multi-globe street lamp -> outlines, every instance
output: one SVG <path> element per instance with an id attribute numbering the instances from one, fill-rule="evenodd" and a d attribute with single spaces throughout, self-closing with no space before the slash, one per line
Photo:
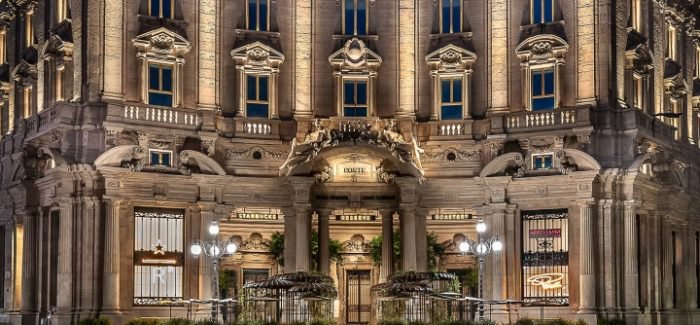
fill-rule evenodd
<path id="1" fill-rule="evenodd" d="M 483 295 L 484 267 L 485 257 L 492 253 L 499 254 L 503 249 L 503 244 L 499 239 L 497 235 L 487 239 L 482 237 L 488 228 L 482 219 L 480 219 L 476 226 L 477 235 L 478 237 L 476 241 L 471 240 L 465 236 L 464 240 L 459 245 L 459 249 L 462 254 L 471 253 L 478 258 L 479 267 L 478 278 L 479 312 L 479 320 L 484 321 L 484 304 Z"/>
<path id="2" fill-rule="evenodd" d="M 212 263 L 214 279 L 213 280 L 212 318 L 217 321 L 218 317 L 218 303 L 220 298 L 219 287 L 219 261 L 222 257 L 234 255 L 238 248 L 236 244 L 230 240 L 222 241 L 219 240 L 218 236 L 220 229 L 218 223 L 213 220 L 208 229 L 208 233 L 213 237 L 210 241 L 198 240 L 190 247 L 190 252 L 196 259 L 201 255 L 203 255 L 210 258 Z"/>

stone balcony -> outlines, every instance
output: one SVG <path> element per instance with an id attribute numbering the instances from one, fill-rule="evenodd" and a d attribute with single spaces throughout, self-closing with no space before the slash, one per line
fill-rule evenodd
<path id="1" fill-rule="evenodd" d="M 108 104 L 106 121 L 110 123 L 120 123 L 132 125 L 138 125 L 167 128 L 173 128 L 191 130 L 196 130 L 200 128 L 202 124 L 205 112 L 192 109 L 153 106 L 140 104 L 130 104 L 120 105 Z"/>
<path id="2" fill-rule="evenodd" d="M 554 130 L 566 128 L 571 128 L 587 126 L 591 125 L 590 118 L 590 107 L 566 107 L 548 111 L 533 111 L 513 113 L 503 116 L 503 125 L 506 133 L 516 133 L 538 131 Z"/>

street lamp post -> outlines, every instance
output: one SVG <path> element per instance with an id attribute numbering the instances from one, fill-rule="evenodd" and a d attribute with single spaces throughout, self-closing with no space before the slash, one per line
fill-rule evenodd
<path id="1" fill-rule="evenodd" d="M 219 224 L 214 220 L 210 225 L 208 229 L 209 234 L 213 237 L 210 241 L 197 240 L 190 248 L 191 255 L 196 258 L 203 254 L 205 256 L 210 258 L 212 263 L 214 274 L 213 287 L 212 312 L 212 319 L 217 320 L 218 318 L 218 302 L 220 298 L 219 287 L 219 261 L 222 257 L 234 255 L 237 250 L 237 245 L 230 240 L 224 241 L 220 241 L 218 237 L 219 231 Z"/>
<path id="2" fill-rule="evenodd" d="M 480 219 L 476 225 L 476 229 L 478 238 L 476 242 L 466 238 L 459 245 L 459 249 L 462 254 L 472 253 L 477 257 L 479 265 L 478 281 L 479 307 L 479 320 L 484 321 L 484 306 L 483 295 L 484 267 L 485 257 L 491 253 L 498 254 L 503 250 L 503 243 L 499 240 L 498 236 L 494 236 L 486 240 L 483 236 L 486 231 L 486 225 L 483 220 Z"/>

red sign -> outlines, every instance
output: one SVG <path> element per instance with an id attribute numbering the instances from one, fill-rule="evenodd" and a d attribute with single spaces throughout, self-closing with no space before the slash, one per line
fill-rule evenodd
<path id="1" fill-rule="evenodd" d="M 561 237 L 561 229 L 532 229 L 530 230 L 529 231 L 529 237 L 532 238 L 553 238 L 551 237 L 557 238 Z"/>

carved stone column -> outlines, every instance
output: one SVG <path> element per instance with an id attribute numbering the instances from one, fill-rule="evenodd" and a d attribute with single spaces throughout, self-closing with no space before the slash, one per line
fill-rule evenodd
<path id="1" fill-rule="evenodd" d="M 389 276 L 393 273 L 394 260 L 393 259 L 393 220 L 395 212 L 392 210 L 383 210 L 382 215 L 382 262 L 380 266 L 380 283 L 385 282 Z"/>
<path id="2" fill-rule="evenodd" d="M 401 243 L 402 261 L 403 271 L 423 271 L 427 270 L 427 251 L 425 233 L 425 217 L 417 213 L 416 208 L 417 196 L 416 194 L 418 183 L 416 179 L 411 177 L 402 177 L 394 179 L 400 190 L 400 206 L 399 204 Z M 419 218 L 423 219 L 421 223 Z M 422 225 L 422 228 L 418 228 Z"/>
<path id="3" fill-rule="evenodd" d="M 661 292 L 662 296 L 662 308 L 666 310 L 674 308 L 674 296 L 675 294 L 673 286 L 673 273 L 672 266 L 674 262 L 674 255 L 673 246 L 674 246 L 672 233 L 672 226 L 668 217 L 662 217 L 661 229 L 662 233 L 660 240 L 662 248 L 661 268 L 662 272 L 662 288 Z"/>
<path id="4" fill-rule="evenodd" d="M 624 283 L 625 287 L 624 294 L 626 312 L 634 312 L 639 310 L 639 282 L 638 259 L 638 249 L 637 245 L 638 239 L 638 231 L 635 205 L 635 201 L 624 201 L 623 211 L 624 223 L 624 244 L 625 264 L 624 268 L 625 272 L 625 278 Z"/>
<path id="5" fill-rule="evenodd" d="M 238 103 L 235 114 L 236 117 L 245 117 L 246 102 L 247 98 L 246 87 L 246 74 L 244 69 L 241 65 L 236 67 L 236 72 L 238 76 L 237 80 L 238 82 L 237 87 L 238 85 Z"/>
<path id="6" fill-rule="evenodd" d="M 203 254 L 198 257 L 199 261 L 199 299 L 213 299 L 212 280 L 213 266 L 210 258 Z M 208 230 L 209 226 L 215 219 L 214 210 L 208 206 L 202 206 L 200 213 L 200 232 L 199 240 L 210 241 L 212 237 Z M 204 315 L 207 315 L 210 310 L 209 306 L 200 305 L 203 307 L 197 309 Z"/>
<path id="7" fill-rule="evenodd" d="M 140 98 L 142 103 L 148 103 L 148 75 L 149 71 L 147 58 L 145 53 L 137 53 L 137 58 L 138 62 L 140 75 L 139 78 L 139 82 Z M 79 93 L 74 92 L 74 96 L 80 96 Z"/>
<path id="8" fill-rule="evenodd" d="M 506 299 L 506 255 L 502 252 L 497 254 L 494 252 L 491 257 L 492 259 L 492 299 L 497 300 L 502 300 Z M 506 236 L 505 227 L 505 203 L 502 208 L 491 206 L 495 209 L 492 213 L 491 221 L 492 223 L 492 227 L 491 236 L 497 236 L 503 242 Z M 491 307 L 495 310 L 504 310 L 506 305 L 498 305 Z"/>
<path id="9" fill-rule="evenodd" d="M 330 240 L 329 235 L 329 215 L 330 211 L 321 211 L 318 215 L 318 224 L 319 246 L 319 253 L 320 257 L 319 262 L 319 271 L 323 274 L 329 275 L 330 271 L 330 253 L 329 244 Z"/>
<path id="10" fill-rule="evenodd" d="M 59 215 L 58 262 L 57 289 L 57 314 L 71 314 L 73 305 L 73 262 L 74 257 L 73 236 L 74 229 L 73 228 L 73 204 L 69 198 L 59 203 L 60 210 Z"/>
<path id="11" fill-rule="evenodd" d="M 294 272 L 296 269 L 296 229 L 295 210 L 292 208 L 286 208 L 283 210 L 284 216 L 284 254 L 283 252 L 284 260 L 284 272 L 287 273 Z"/>
<path id="12" fill-rule="evenodd" d="M 121 248 L 120 241 L 120 224 L 121 210 L 120 202 L 107 199 L 105 201 L 105 236 L 104 263 L 103 294 L 103 310 L 107 312 L 117 312 L 120 308 L 119 302 L 120 294 L 120 287 L 119 283 L 120 275 L 120 252 Z"/>
<path id="13" fill-rule="evenodd" d="M 593 200 L 578 202 L 579 209 L 580 247 L 579 245 L 580 253 L 579 288 L 580 293 L 579 304 L 579 312 L 591 312 L 595 307 L 595 286 L 594 263 L 594 245 L 595 241 L 593 235 L 594 231 Z"/>

